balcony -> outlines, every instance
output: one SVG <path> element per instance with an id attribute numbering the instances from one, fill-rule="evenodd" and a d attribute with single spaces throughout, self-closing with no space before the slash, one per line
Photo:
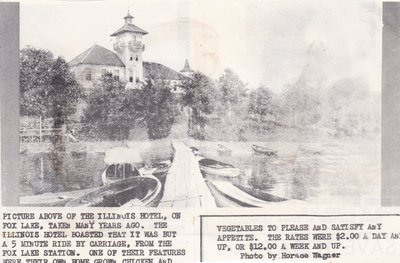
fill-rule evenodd
<path id="1" fill-rule="evenodd" d="M 137 41 L 129 41 L 128 43 L 122 42 L 117 42 L 113 44 L 113 47 L 116 52 L 121 52 L 126 48 L 127 48 L 132 52 L 144 51 L 145 47 L 141 42 Z"/>
<path id="2" fill-rule="evenodd" d="M 141 42 L 137 41 L 130 41 L 128 44 L 129 50 L 135 52 L 140 51 L 144 51 L 144 46 Z"/>

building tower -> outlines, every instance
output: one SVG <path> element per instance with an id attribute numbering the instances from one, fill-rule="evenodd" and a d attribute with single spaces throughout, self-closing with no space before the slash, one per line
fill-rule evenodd
<path id="1" fill-rule="evenodd" d="M 139 82 L 143 80 L 143 73 L 142 52 L 144 51 L 145 47 L 142 41 L 142 37 L 148 33 L 144 30 L 131 23 L 134 17 L 130 15 L 128 10 L 128 14 L 124 18 L 125 22 L 124 26 L 119 29 L 114 33 L 110 35 L 115 37 L 114 49 L 125 66 L 125 80 L 129 83 L 135 83 Z"/>
<path id="2" fill-rule="evenodd" d="M 189 77 L 195 72 L 190 68 L 189 63 L 187 58 L 185 61 L 184 68 L 179 72 L 182 74 L 187 77 Z"/>

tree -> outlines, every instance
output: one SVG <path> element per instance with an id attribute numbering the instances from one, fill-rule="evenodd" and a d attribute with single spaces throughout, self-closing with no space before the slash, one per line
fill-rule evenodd
<path id="1" fill-rule="evenodd" d="M 194 138 L 203 140 L 206 137 L 204 129 L 207 121 L 206 115 L 208 115 L 213 112 L 214 107 L 213 103 L 213 98 L 215 98 L 216 90 L 213 82 L 210 78 L 203 74 L 199 72 L 195 72 L 192 77 L 186 79 L 182 82 L 181 87 L 185 92 L 182 98 L 182 104 L 190 108 L 190 117 L 188 125 L 188 135 L 194 137 Z"/>
<path id="2" fill-rule="evenodd" d="M 146 123 L 148 136 L 150 140 L 159 139 L 169 136 L 171 129 L 177 115 L 177 107 L 170 87 L 166 83 L 149 78 L 145 83 L 140 91 L 141 110 L 143 114 L 144 122 Z"/>
<path id="3" fill-rule="evenodd" d="M 99 139 L 123 140 L 128 139 L 130 131 L 135 125 L 136 122 L 142 118 L 140 111 L 140 93 L 136 90 L 130 90 L 126 89 L 126 83 L 116 79 L 109 75 L 105 75 L 99 82 L 95 83 L 94 87 L 90 92 L 87 98 L 87 106 L 84 111 L 83 122 L 84 124 L 83 131 L 86 136 Z"/>
<path id="4" fill-rule="evenodd" d="M 218 100 L 220 104 L 219 109 L 220 115 L 227 115 L 228 119 L 232 119 L 234 117 L 241 119 L 245 116 L 241 115 L 245 112 L 247 101 L 247 93 L 246 86 L 240 79 L 238 75 L 234 73 L 232 69 L 226 68 L 224 72 L 219 78 L 217 83 L 219 95 L 219 99 Z"/>
<path id="5" fill-rule="evenodd" d="M 220 99 L 223 105 L 227 106 L 236 104 L 242 102 L 242 100 L 246 95 L 246 86 L 240 79 L 238 75 L 234 73 L 231 69 L 227 68 L 218 80 L 218 88 L 221 93 L 221 97 Z"/>
<path id="6" fill-rule="evenodd" d="M 83 95 L 83 89 L 76 79 L 74 75 L 70 70 L 69 66 L 63 58 L 59 57 L 55 59 L 50 51 L 32 47 L 28 47 L 21 50 L 20 55 L 20 101 L 21 115 L 51 117 L 56 120 L 56 126 L 61 125 L 67 116 L 74 113 L 79 100 Z"/>
<path id="7" fill-rule="evenodd" d="M 261 121 L 274 119 L 276 112 L 276 105 L 274 105 L 272 92 L 267 88 L 263 87 L 260 87 L 250 93 L 249 103 L 248 110 L 249 113 L 256 116 L 258 120 L 262 120 Z"/>

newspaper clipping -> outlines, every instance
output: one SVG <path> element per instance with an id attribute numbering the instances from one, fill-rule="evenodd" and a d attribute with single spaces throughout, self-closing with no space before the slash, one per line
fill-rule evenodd
<path id="1" fill-rule="evenodd" d="M 330 1 L 260 0 L 206 1 L 176 0 L 97 0 L 22 0 L 18 2 L 0 2 L 1 167 L 0 242 L 0 263 L 171 263 L 204 262 L 306 262 L 361 263 L 400 262 L 400 187 L 399 163 L 400 150 L 400 105 L 400 3 L 371 0 Z"/>

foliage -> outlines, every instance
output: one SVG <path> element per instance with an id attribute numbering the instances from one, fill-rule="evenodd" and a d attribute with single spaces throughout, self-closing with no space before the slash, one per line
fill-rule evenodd
<path id="1" fill-rule="evenodd" d="M 145 82 L 141 89 L 126 89 L 126 83 L 107 75 L 102 78 L 94 87 L 89 94 L 87 102 L 88 105 L 84 112 L 83 127 L 84 133 L 89 137 L 99 139 L 124 140 L 128 139 L 131 130 L 138 126 L 146 125 L 148 136 L 150 140 L 163 138 L 168 136 L 175 119 L 176 113 L 176 104 L 170 89 L 168 85 L 164 83 L 159 83 L 151 79 Z"/>
<path id="2" fill-rule="evenodd" d="M 246 96 L 246 87 L 244 83 L 240 79 L 238 75 L 234 73 L 230 68 L 225 69 L 223 74 L 219 77 L 218 82 L 218 88 L 221 94 L 220 100 L 223 106 L 229 106 L 237 104 L 243 102 L 243 100 Z"/>
<path id="3" fill-rule="evenodd" d="M 63 123 L 65 117 L 75 112 L 77 103 L 83 95 L 83 89 L 77 81 L 73 73 L 71 73 L 69 66 L 63 58 L 59 57 L 55 59 L 50 51 L 32 47 L 28 47 L 21 50 L 20 55 L 20 101 L 21 115 L 32 116 L 38 116 L 51 117 L 57 120 L 55 123 Z"/>
<path id="4" fill-rule="evenodd" d="M 297 127 L 302 128 L 317 124 L 321 118 L 321 114 L 320 109 L 321 99 L 316 89 L 298 83 L 294 85 L 290 86 L 283 92 L 282 96 L 283 106 L 282 104 L 283 113 L 289 125 Z"/>
<path id="5" fill-rule="evenodd" d="M 140 97 L 138 93 L 133 90 L 125 89 L 126 83 L 118 80 L 109 75 L 105 75 L 99 82 L 95 83 L 94 87 L 90 92 L 87 99 L 87 106 L 84 112 L 83 120 L 84 124 L 82 129 L 86 136 L 98 139 L 123 140 L 128 139 L 130 129 L 134 127 L 135 123 L 141 116 L 140 112 L 138 108 L 140 104 Z"/>
<path id="6" fill-rule="evenodd" d="M 206 136 L 204 128 L 207 122 L 207 117 L 205 116 L 212 113 L 214 109 L 214 101 L 216 92 L 214 83 L 210 78 L 203 74 L 199 72 L 194 72 L 191 78 L 186 79 L 182 82 L 181 87 L 184 91 L 184 95 L 182 97 L 182 105 L 190 108 L 190 118 L 188 126 L 188 135 L 194 138 L 204 140 Z"/>
<path id="7" fill-rule="evenodd" d="M 173 123 L 174 124 L 177 113 L 177 106 L 170 88 L 168 84 L 150 79 L 148 79 L 140 91 L 141 110 L 147 127 L 148 135 L 150 140 L 165 138 L 170 134 Z"/>
<path id="8" fill-rule="evenodd" d="M 263 87 L 260 87 L 250 93 L 249 100 L 248 112 L 259 117 L 259 119 L 263 120 L 268 117 L 274 117 L 276 114 L 276 109 L 277 105 L 274 105 L 272 92 L 267 88 Z"/>

